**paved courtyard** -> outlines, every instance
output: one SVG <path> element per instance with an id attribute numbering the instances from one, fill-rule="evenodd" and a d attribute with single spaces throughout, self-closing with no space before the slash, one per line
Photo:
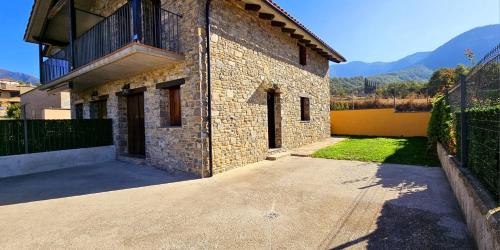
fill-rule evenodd
<path id="1" fill-rule="evenodd" d="M 63 170 L 14 178 L 0 179 L 0 249 L 49 249 L 60 248 L 83 249 L 121 249 L 125 248 L 158 249 L 273 249 L 277 248 L 308 249 L 469 249 L 475 247 L 467 232 L 456 201 L 441 169 L 294 157 L 289 157 L 273 162 L 265 161 L 206 179 L 193 180 L 180 175 L 172 176 L 158 170 L 116 162 L 83 168 Z"/>

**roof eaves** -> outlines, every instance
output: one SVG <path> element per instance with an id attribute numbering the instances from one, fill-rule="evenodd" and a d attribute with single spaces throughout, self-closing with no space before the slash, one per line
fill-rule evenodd
<path id="1" fill-rule="evenodd" d="M 28 35 L 32 20 L 34 12 L 36 5 L 38 2 L 38 0 L 34 0 L 31 10 L 30 15 L 27 26 L 26 26 L 24 35 L 24 39 L 26 42 L 29 38 Z"/>
<path id="2" fill-rule="evenodd" d="M 321 44 L 331 51 L 334 55 L 338 56 L 340 60 L 340 62 L 346 62 L 346 59 L 339 53 L 330 46 L 301 23 L 285 10 L 272 0 L 262 0 L 266 3 L 271 7 L 280 13 L 306 32 L 311 36 L 318 40 Z"/>

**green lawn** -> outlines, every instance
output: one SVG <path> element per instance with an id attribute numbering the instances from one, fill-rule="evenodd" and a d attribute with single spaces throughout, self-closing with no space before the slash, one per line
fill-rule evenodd
<path id="1" fill-rule="evenodd" d="M 427 148 L 427 139 L 418 137 L 412 138 L 385 138 L 379 137 L 377 138 L 351 138 L 326 148 L 320 150 L 314 153 L 312 157 L 342 160 L 353 160 L 369 162 L 391 163 L 415 165 L 430 166 L 441 166 L 436 156 L 428 153 Z"/>

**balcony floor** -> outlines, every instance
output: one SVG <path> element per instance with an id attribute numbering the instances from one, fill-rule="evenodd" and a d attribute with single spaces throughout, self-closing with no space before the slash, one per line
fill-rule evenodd
<path id="1" fill-rule="evenodd" d="M 68 74 L 44 85 L 41 89 L 55 89 L 67 86 L 70 81 L 72 82 L 72 89 L 77 90 L 84 90 L 111 81 L 124 79 L 171 64 L 184 61 L 184 56 L 178 53 L 164 50 L 156 48 L 139 43 L 132 43 L 114 52 L 91 63 L 74 70 Z"/>

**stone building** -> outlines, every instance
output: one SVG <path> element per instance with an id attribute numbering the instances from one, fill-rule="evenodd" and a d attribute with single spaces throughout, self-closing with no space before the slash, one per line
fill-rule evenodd
<path id="1" fill-rule="evenodd" d="M 138 158 L 146 164 L 166 169 L 188 172 L 204 177 L 265 159 L 270 152 L 291 149 L 330 136 L 329 123 L 329 62 L 344 62 L 344 58 L 277 5 L 270 0 L 187 0 L 183 1 L 165 0 L 70 0 L 66 1 L 36 0 L 32 12 L 25 36 L 27 42 L 39 43 L 42 89 L 49 91 L 71 90 L 72 118 L 112 118 L 117 158 L 125 160 Z"/>

